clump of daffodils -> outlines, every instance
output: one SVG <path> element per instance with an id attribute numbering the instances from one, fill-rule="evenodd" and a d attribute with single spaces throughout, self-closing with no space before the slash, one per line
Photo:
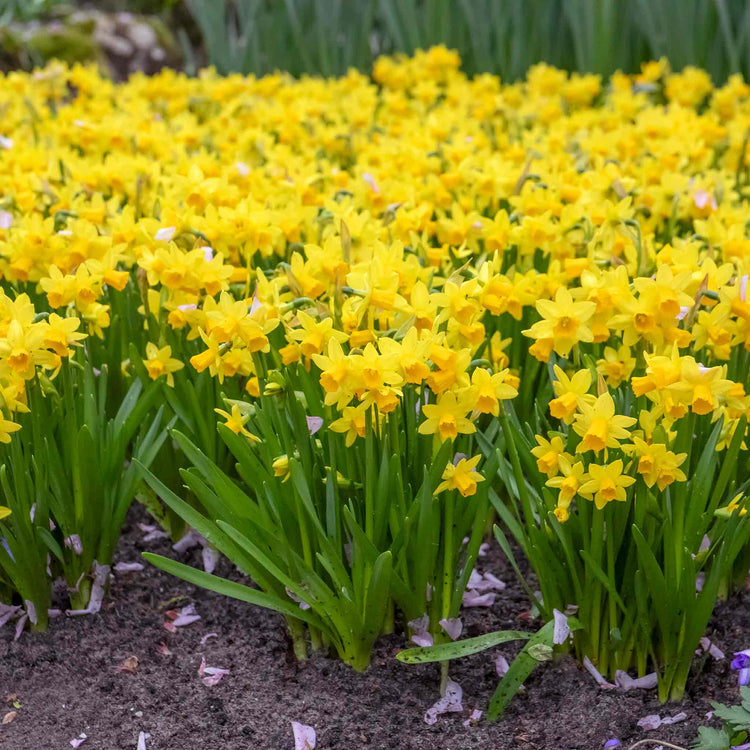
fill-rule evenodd
<path id="1" fill-rule="evenodd" d="M 746 456 L 746 427 L 750 410 L 750 152 L 747 135 L 750 87 L 738 76 L 716 87 L 702 71 L 672 72 L 664 61 L 649 64 L 636 76 L 570 75 L 540 63 L 517 83 L 463 75 L 456 53 L 439 47 L 410 57 L 380 58 L 370 77 L 353 71 L 339 79 L 221 76 L 209 70 L 192 79 L 168 70 L 115 85 L 91 68 L 54 64 L 39 72 L 0 74 L 0 443 L 17 440 L 32 381 L 35 399 L 54 394 L 56 381 L 88 358 L 90 387 L 106 366 L 114 394 L 130 379 L 148 381 L 181 426 L 217 460 L 215 420 L 224 421 L 221 433 L 283 499 L 307 483 L 352 505 L 365 494 L 366 530 L 373 531 L 373 487 L 362 488 L 362 467 L 372 466 L 372 436 L 384 441 L 403 500 L 425 481 L 424 508 L 433 496 L 447 513 L 438 532 L 452 534 L 455 508 L 480 507 L 500 478 L 520 496 L 504 498 L 525 517 L 513 533 L 532 535 L 549 522 L 526 553 L 580 531 L 580 540 L 534 564 L 549 607 L 579 606 L 590 639 L 586 648 L 602 668 L 644 668 L 652 653 L 648 612 L 641 627 L 619 617 L 616 598 L 599 607 L 615 587 L 639 581 L 635 554 L 615 554 L 625 535 L 610 533 L 618 513 L 644 527 L 638 555 L 650 544 L 661 555 L 661 525 L 698 500 L 702 504 L 672 535 L 664 569 L 682 571 L 707 559 L 700 551 L 684 562 L 683 534 L 716 536 L 712 522 L 745 524 L 747 496 L 731 461 Z M 544 579 L 543 569 L 591 542 L 584 586 L 608 575 L 610 587 L 588 597 L 571 556 L 568 581 Z M 716 493 L 695 478 L 696 466 L 714 468 L 723 453 L 734 458 L 719 470 Z M 453 618 L 453 583 L 443 595 L 439 617 Z M 0 508 L 0 535 L 23 515 Z M 478 512 L 472 540 L 477 548 L 487 519 Z M 686 677 L 680 675 L 663 689 L 677 697 Z M 541 487 L 525 486 L 536 465 Z M 609 648 L 609 633 L 621 633 L 621 644 Z M 446 571 L 456 562 L 445 543 Z M 674 591 L 694 593 L 692 580 Z"/>
<path id="2" fill-rule="evenodd" d="M 518 408 L 529 414 L 541 381 L 532 359 L 554 365 L 549 413 L 564 433 L 538 436 L 537 463 L 559 495 L 556 513 L 564 521 L 576 496 L 600 506 L 625 499 L 633 475 L 661 488 L 685 479 L 679 454 L 672 450 L 675 426 L 690 413 L 723 420 L 722 449 L 749 406 L 745 393 L 750 332 L 747 277 L 750 252 L 742 177 L 750 166 L 744 124 L 750 109 L 750 89 L 738 77 L 715 89 L 701 75 L 671 73 L 663 63 L 646 66 L 642 77 L 571 76 L 540 64 L 522 82 L 505 86 L 491 77 L 465 78 L 454 53 L 438 48 L 411 58 L 381 58 L 370 78 L 353 72 L 341 80 L 296 80 L 280 75 L 254 80 L 205 74 L 192 80 L 171 72 L 118 84 L 104 83 L 91 68 L 54 66 L 35 76 L 13 73 L 0 79 L 0 102 L 4 107 L 0 186 L 0 270 L 12 294 L 4 297 L 0 379 L 6 416 L 25 408 L 25 381 L 40 371 L 54 378 L 62 358 L 87 335 L 105 338 L 117 293 L 134 296 L 147 336 L 140 352 L 147 376 L 170 387 L 184 368 L 239 382 L 247 414 L 267 369 L 301 366 L 314 373 L 330 410 L 327 425 L 351 444 L 409 400 L 418 432 L 452 442 L 503 414 L 503 403 L 525 394 Z M 248 433 L 237 406 L 217 412 L 237 434 Z M 640 407 L 619 413 L 613 395 L 627 391 Z M 5 418 L 0 435 L 6 441 L 17 425 Z M 638 88 L 645 75 L 655 92 Z"/>

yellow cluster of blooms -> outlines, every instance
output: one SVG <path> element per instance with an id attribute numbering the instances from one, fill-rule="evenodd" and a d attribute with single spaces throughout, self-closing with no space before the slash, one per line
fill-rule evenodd
<path id="1" fill-rule="evenodd" d="M 34 306 L 26 294 L 19 294 L 14 300 L 0 289 L 0 397 L 6 414 L 0 415 L 0 443 L 10 443 L 10 434 L 20 429 L 20 425 L 3 417 L 15 412 L 28 412 L 26 382 L 35 377 L 38 369 L 51 377 L 59 370 L 63 359 L 71 356 L 71 347 L 86 336 L 78 331 L 80 320 L 76 317 L 62 317 L 54 312 L 48 315 L 37 316 Z"/>
<path id="2" fill-rule="evenodd" d="M 537 468 L 548 477 L 546 485 L 559 491 L 555 514 L 562 523 L 568 519 L 570 505 L 576 494 L 593 501 L 601 510 L 609 501 L 626 501 L 625 489 L 637 481 L 625 472 L 623 458 L 618 458 L 604 465 L 598 462 L 613 449 L 632 459 L 632 465 L 649 488 L 657 485 L 660 491 L 676 481 L 686 481 L 686 476 L 680 467 L 687 457 L 685 453 L 676 454 L 654 435 L 657 425 L 663 428 L 660 434 L 669 442 L 669 427 L 676 419 L 661 408 L 640 411 L 639 419 L 617 413 L 613 397 L 600 375 L 599 395 L 591 395 L 592 377 L 589 369 L 580 370 L 569 378 L 559 366 L 555 365 L 556 380 L 554 386 L 556 398 L 549 403 L 550 413 L 564 423 L 572 425 L 572 437 L 577 441 L 573 455 L 567 451 L 563 434 L 535 437 L 538 445 L 531 450 L 537 461 Z M 667 392 L 673 386 L 683 397 L 681 418 L 689 411 L 684 401 L 690 402 L 691 384 L 680 371 L 679 357 L 672 362 L 677 365 L 677 373 L 660 395 L 661 385 L 648 391 L 658 403 L 663 398 L 671 399 Z M 704 404 L 693 397 L 692 408 L 693 413 L 703 414 Z M 691 357 L 684 357 L 682 362 L 693 361 Z M 637 394 L 640 389 L 634 383 L 633 389 Z M 639 428 L 631 431 L 637 422 Z"/>
<path id="3" fill-rule="evenodd" d="M 208 70 L 193 80 L 171 71 L 114 85 L 89 68 L 53 66 L 33 74 L 9 73 L 0 79 L 0 269 L 6 289 L 27 292 L 35 304 L 3 297 L 0 366 L 5 410 L 11 412 L 24 402 L 22 382 L 37 365 L 54 372 L 81 324 L 91 336 L 106 336 L 114 290 L 136 295 L 151 340 L 140 353 L 151 377 L 171 380 L 186 364 L 222 379 L 238 377 L 249 399 L 259 396 L 259 369 L 300 366 L 316 373 L 331 415 L 327 425 L 353 443 L 366 429 L 367 419 L 384 420 L 413 391 L 419 432 L 451 440 L 474 431 L 481 415 L 495 415 L 543 370 L 535 361 L 558 363 L 550 412 L 580 438 L 575 454 L 565 453 L 561 436 L 539 437 L 538 463 L 558 492 L 561 519 L 576 493 L 601 505 L 623 498 L 631 464 L 650 486 L 685 479 L 670 445 L 675 423 L 691 412 L 723 419 L 727 437 L 750 407 L 746 391 L 750 345 L 748 194 L 750 89 L 738 76 L 716 89 L 703 71 L 670 72 L 665 62 L 651 63 L 637 76 L 570 75 L 540 63 L 520 82 L 504 86 L 496 76 L 465 77 L 453 52 L 438 47 L 410 58 L 382 58 L 370 77 L 354 72 L 340 79 L 219 76 Z M 637 418 L 616 414 L 613 393 L 621 389 L 649 401 Z M 446 468 L 447 485 L 473 491 L 477 474 L 469 461 Z M 614 447 L 637 457 L 635 463 L 603 460 Z M 233 409 L 227 423 L 239 433 L 245 423 Z M 597 372 L 601 377 L 598 397 L 590 393 Z M 56 311 L 35 323 L 35 311 Z"/>

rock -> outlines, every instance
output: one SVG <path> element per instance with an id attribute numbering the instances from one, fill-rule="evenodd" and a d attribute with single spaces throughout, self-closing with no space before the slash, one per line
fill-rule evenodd
<path id="1" fill-rule="evenodd" d="M 113 78 L 121 80 L 137 70 L 151 75 L 166 65 L 180 68 L 183 61 L 182 51 L 172 32 L 159 17 L 126 13 L 108 13 L 97 10 L 82 10 L 60 5 L 48 14 L 45 21 L 38 19 L 24 23 L 10 23 L 0 27 L 0 71 L 18 69 L 30 70 L 44 65 L 52 59 L 57 59 L 70 63 L 97 63 L 102 70 L 108 69 Z"/>
<path id="2" fill-rule="evenodd" d="M 147 50 L 153 47 L 157 42 L 157 36 L 155 31 L 146 23 L 136 23 L 129 28 L 128 35 L 130 39 L 137 48 L 143 50 Z"/>
<path id="3" fill-rule="evenodd" d="M 96 40 L 106 51 L 118 56 L 127 58 L 133 54 L 134 50 L 133 44 L 126 38 L 114 34 L 102 33 L 98 31 L 96 35 Z"/>

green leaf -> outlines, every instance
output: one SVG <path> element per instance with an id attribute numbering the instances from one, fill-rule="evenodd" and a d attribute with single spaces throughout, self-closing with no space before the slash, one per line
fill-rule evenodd
<path id="1" fill-rule="evenodd" d="M 633 525 L 632 530 L 637 549 L 639 560 L 644 572 L 643 582 L 648 587 L 649 597 L 655 609 L 658 622 L 662 633 L 662 637 L 666 640 L 670 638 L 670 627 L 674 612 L 673 601 L 662 571 L 647 541 L 637 526 Z"/>
<path id="2" fill-rule="evenodd" d="M 550 621 L 531 637 L 520 653 L 515 658 L 499 684 L 491 699 L 486 717 L 491 721 L 496 720 L 504 711 L 520 688 L 540 661 L 534 654 L 538 647 L 543 645 L 552 648 L 553 644 L 554 621 Z M 543 654 L 547 654 L 546 649 Z"/>
<path id="3" fill-rule="evenodd" d="M 395 656 L 398 660 L 408 664 L 412 664 L 445 661 L 477 653 L 506 642 L 531 638 L 532 634 L 521 631 L 499 631 L 460 641 L 435 645 L 427 647 L 411 648 L 400 652 Z"/>
<path id="4" fill-rule="evenodd" d="M 160 569 L 199 587 L 252 604 L 276 611 L 284 615 L 301 620 L 321 629 L 325 629 L 319 618 L 309 610 L 304 610 L 292 602 L 288 602 L 273 595 L 253 589 L 247 586 L 221 578 L 154 553 L 141 553 L 145 559 Z"/>
<path id="5" fill-rule="evenodd" d="M 730 750 L 730 738 L 728 733 L 725 728 L 717 729 L 703 726 L 698 729 L 698 737 L 693 746 L 693 750 Z"/>
<path id="6" fill-rule="evenodd" d="M 36 527 L 37 536 L 41 538 L 45 545 L 60 563 L 64 564 L 64 556 L 63 551 L 56 539 L 52 535 L 49 530 L 42 527 Z"/>
<path id="7" fill-rule="evenodd" d="M 750 705 L 743 704 L 736 706 L 726 706 L 726 705 L 712 702 L 712 706 L 714 710 L 714 715 L 721 719 L 732 727 L 733 732 L 744 731 L 750 731 Z"/>
<path id="8" fill-rule="evenodd" d="M 496 540 L 510 563 L 518 579 L 525 591 L 531 602 L 542 612 L 543 607 L 542 604 L 526 580 L 516 560 L 506 536 L 502 530 L 498 525 L 494 525 L 493 529 Z"/>
<path id="9" fill-rule="evenodd" d="M 370 583 L 367 590 L 364 612 L 364 630 L 372 641 L 380 634 L 386 612 L 390 589 L 390 581 L 392 569 L 392 560 L 390 551 L 386 551 L 379 556 L 374 565 Z"/>

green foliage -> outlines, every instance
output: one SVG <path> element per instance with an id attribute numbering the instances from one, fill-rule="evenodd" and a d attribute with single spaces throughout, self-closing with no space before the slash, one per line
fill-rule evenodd
<path id="1" fill-rule="evenodd" d="M 344 74 L 349 67 L 367 69 L 371 66 L 370 39 L 373 28 L 374 2 L 348 2 L 341 0 L 330 2 L 311 2 L 307 0 L 218 0 L 212 3 L 201 0 L 184 0 L 202 33 L 210 62 L 220 73 L 243 72 L 266 74 L 281 69 L 297 74 L 310 73 L 325 75 Z"/>
<path id="2" fill-rule="evenodd" d="M 320 0 L 185 0 L 202 33 L 211 63 L 221 72 L 267 73 L 279 69 L 298 74 L 344 75 L 350 66 L 368 72 L 377 53 L 410 52 L 441 43 L 458 50 L 468 73 L 494 72 L 511 81 L 523 76 L 531 65 L 543 61 L 570 70 L 608 74 L 618 69 L 634 72 L 642 61 L 667 56 L 676 70 L 690 64 L 705 67 L 718 82 L 734 72 L 750 72 L 750 7 L 742 0 L 637 0 L 632 4 L 613 0 L 359 0 L 355 2 Z"/>
<path id="3" fill-rule="evenodd" d="M 730 726 L 733 732 L 750 731 L 750 687 L 742 686 L 740 689 L 741 701 L 740 705 L 734 706 L 727 706 L 723 704 L 712 702 L 715 716 L 721 719 Z"/>
<path id="4" fill-rule="evenodd" d="M 750 516 L 718 517 L 714 512 L 742 489 L 749 455 L 741 444 L 744 422 L 726 452 L 715 451 L 722 423 L 711 424 L 709 419 L 691 417 L 680 428 L 675 450 L 688 453 L 685 465 L 690 481 L 673 484 L 663 492 L 646 486 L 639 477 L 625 502 L 610 503 L 598 511 L 590 501 L 579 498 L 569 519 L 562 524 L 553 512 L 557 503 L 531 453 L 535 430 L 519 421 L 509 404 L 502 430 L 486 435 L 481 444 L 486 456 L 497 449 L 509 458 L 499 458 L 499 476 L 509 497 L 506 503 L 494 491 L 489 494 L 504 527 L 495 527 L 496 537 L 534 602 L 547 619 L 555 608 L 561 611 L 576 604 L 583 629 L 574 636 L 579 659 L 588 656 L 603 674 L 634 668 L 640 676 L 656 669 L 659 680 L 660 700 L 681 698 L 697 644 L 703 635 L 723 581 L 731 575 L 733 564 L 750 539 Z M 537 575 L 542 596 L 540 602 L 524 581 L 503 528 L 516 540 Z M 575 435 L 570 431 L 566 450 L 575 454 Z M 696 576 L 705 575 L 702 589 L 696 593 Z M 708 550 L 700 550 L 705 536 L 711 541 Z"/>
<path id="5" fill-rule="evenodd" d="M 554 628 L 554 621 L 549 621 L 537 633 L 532 636 L 514 660 L 498 685 L 490 701 L 487 718 L 492 721 L 496 720 L 505 710 L 515 695 L 539 662 L 548 660 L 552 656 Z"/>
<path id="6" fill-rule="evenodd" d="M 724 729 L 717 729 L 706 727 L 699 727 L 699 735 L 693 746 L 694 750 L 730 750 L 731 746 L 730 738 L 728 732 Z"/>
<path id="7" fill-rule="evenodd" d="M 63 0 L 0 0 L 0 26 L 11 21 L 31 21 L 43 16 L 56 6 L 62 4 Z"/>
<path id="8" fill-rule="evenodd" d="M 429 614 L 431 631 L 436 639 L 445 637 L 438 620 L 456 616 L 489 518 L 488 483 L 482 483 L 475 495 L 463 499 L 452 490 L 433 495 L 453 451 L 448 441 L 433 454 L 433 437 L 418 435 L 406 442 L 407 426 L 414 421 L 416 393 L 406 392 L 404 402 L 378 427 L 368 422 L 365 439 L 346 447 L 343 435 L 327 429 L 311 437 L 306 417 L 330 414 L 310 373 L 298 365 L 270 380 L 261 379 L 261 396 L 245 428 L 262 439 L 258 443 L 221 425 L 219 431 L 236 465 L 231 473 L 222 469 L 185 435 L 175 431 L 174 438 L 193 466 L 181 472 L 186 489 L 196 497 L 198 510 L 150 473 L 145 477 L 155 494 L 254 581 L 264 594 L 253 602 L 285 614 L 298 657 L 306 656 L 306 637 L 300 622 L 307 624 L 312 648 L 331 648 L 356 669 L 366 668 L 374 639 L 393 628 L 395 606 L 408 621 Z M 157 566 L 217 591 L 217 579 L 196 578 L 196 571 L 163 558 L 148 556 Z M 469 450 L 470 436 L 463 436 L 453 450 Z M 233 586 L 231 597 L 256 596 Z M 493 474 L 496 466 L 494 457 L 486 465 Z"/>
<path id="9" fill-rule="evenodd" d="M 409 664 L 417 664 L 431 662 L 444 662 L 483 651 L 505 642 L 517 640 L 527 640 L 525 646 L 513 661 L 505 675 L 501 679 L 491 699 L 487 715 L 488 720 L 494 721 L 501 715 L 538 663 L 548 660 L 552 657 L 553 651 L 554 622 L 550 621 L 534 634 L 517 631 L 499 631 L 466 640 L 424 647 L 407 649 L 398 653 L 396 657 L 399 661 Z M 577 627 L 574 621 L 573 627 Z"/>
<path id="10" fill-rule="evenodd" d="M 724 726 L 720 729 L 705 727 L 699 727 L 699 735 L 693 746 L 694 750 L 728 750 L 732 747 L 741 745 L 747 741 L 750 730 L 750 687 L 740 686 L 741 704 L 736 706 L 729 706 L 712 701 L 714 716 L 724 721 Z"/>
<path id="11" fill-rule="evenodd" d="M 115 410 L 108 398 L 108 378 L 106 368 L 97 374 L 88 362 L 65 361 L 54 384 L 41 375 L 29 384 L 30 413 L 20 417 L 21 428 L 9 445 L 1 447 L 0 504 L 10 507 L 12 514 L 0 522 L 0 533 L 8 547 L 0 547 L 0 566 L 22 600 L 32 603 L 41 630 L 45 627 L 51 584 L 58 570 L 67 582 L 73 609 L 86 609 L 92 588 L 91 574 L 99 566 L 109 566 L 124 518 L 142 477 L 142 467 L 150 465 L 168 436 L 161 409 L 154 409 L 161 385 L 154 382 L 144 389 L 138 380 L 133 381 Z"/>
<path id="12" fill-rule="evenodd" d="M 440 662 L 477 653 L 505 642 L 530 638 L 531 634 L 520 631 L 498 631 L 476 637 L 427 647 L 411 648 L 400 652 L 395 656 L 398 660 L 408 664 Z"/>

